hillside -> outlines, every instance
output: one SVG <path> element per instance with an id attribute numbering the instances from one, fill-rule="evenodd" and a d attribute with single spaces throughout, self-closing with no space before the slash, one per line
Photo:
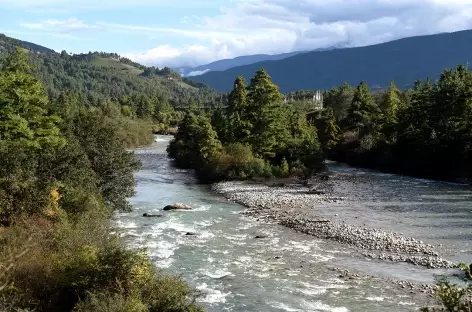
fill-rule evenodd
<path id="1" fill-rule="evenodd" d="M 284 93 L 305 89 L 328 89 L 346 82 L 356 85 L 363 80 L 374 89 L 384 88 L 388 86 L 389 82 L 393 79 L 398 87 L 404 88 L 411 87 L 411 82 L 428 77 L 434 78 L 446 68 L 454 68 L 459 64 L 465 64 L 472 60 L 472 30 L 458 32 L 406 38 L 371 46 L 324 51 L 308 52 L 277 61 L 266 61 L 233 68 L 220 72 L 209 72 L 203 75 L 189 78 L 195 81 L 206 84 L 220 91 L 230 91 L 237 76 L 242 75 L 249 80 L 258 69 L 265 68 L 272 77 L 274 81 Z"/>
<path id="2" fill-rule="evenodd" d="M 89 98 L 111 98 L 117 100 L 138 95 L 150 98 L 167 98 L 170 104 L 176 107 L 183 107 L 194 101 L 209 106 L 219 97 L 215 90 L 188 80 L 168 68 L 159 69 L 154 67 L 147 67 L 113 53 L 96 52 L 92 53 L 70 55 L 64 51 L 60 53 L 38 45 L 1 35 L 0 40 L 0 56 L 5 52 L 13 51 L 17 45 L 35 53 L 30 53 L 31 60 L 37 67 L 37 75 L 47 87 L 49 95 L 56 96 L 64 90 L 76 93 Z"/>
<path id="3" fill-rule="evenodd" d="M 34 52 L 45 53 L 57 53 L 53 50 L 45 47 L 32 43 L 5 36 L 4 34 L 0 34 L 0 52 L 10 52 L 14 50 L 16 46 L 19 46 Z"/>

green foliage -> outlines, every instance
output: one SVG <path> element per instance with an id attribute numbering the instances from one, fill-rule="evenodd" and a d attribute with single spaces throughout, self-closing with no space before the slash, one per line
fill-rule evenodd
<path id="1" fill-rule="evenodd" d="M 59 148 L 64 142 L 60 136 L 57 125 L 61 120 L 57 116 L 51 115 L 47 115 L 46 106 L 48 99 L 44 93 L 44 89 L 41 83 L 29 73 L 33 70 L 27 61 L 27 54 L 18 48 L 16 52 L 11 54 L 6 60 L 0 73 L 0 144 L 11 144 L 13 143 L 32 148 Z"/>
<path id="2" fill-rule="evenodd" d="M 441 280 L 437 282 L 437 288 L 435 292 L 436 297 L 441 307 L 437 308 L 428 308 L 426 307 L 421 309 L 422 312 L 470 312 L 472 305 L 472 284 L 465 287 L 459 287 L 458 285 L 452 284 L 446 280 Z"/>
<path id="3" fill-rule="evenodd" d="M 254 153 L 264 158 L 270 158 L 275 156 L 275 150 L 282 147 L 289 137 L 287 123 L 287 119 L 284 118 L 284 111 L 281 105 L 282 101 L 282 97 L 276 85 L 272 82 L 270 77 L 264 69 L 258 71 L 252 79 L 248 89 L 249 104 L 247 110 L 248 121 L 252 125 L 250 142 L 253 148 Z"/>
<path id="4" fill-rule="evenodd" d="M 376 168 L 384 170 L 430 178 L 447 179 L 458 179 L 462 181 L 471 181 L 472 174 L 472 73 L 463 66 L 459 66 L 454 70 L 445 70 L 435 84 L 429 80 L 423 81 L 416 81 L 413 89 L 407 91 L 402 94 L 392 82 L 387 92 L 377 95 L 381 112 L 373 101 L 373 97 L 369 94 L 366 84 L 360 83 L 348 112 L 347 117 L 341 124 L 346 139 L 337 145 L 330 154 L 334 159 L 348 162 L 352 164 Z"/>
<path id="5" fill-rule="evenodd" d="M 252 125 L 249 120 L 250 107 L 248 101 L 248 93 L 245 79 L 242 77 L 238 77 L 234 84 L 234 88 L 228 97 L 228 121 L 227 119 L 228 125 L 225 127 L 226 131 L 225 136 L 221 139 L 225 143 L 241 142 L 245 143 L 249 142 L 251 135 Z"/>
<path id="6" fill-rule="evenodd" d="M 222 150 L 222 146 L 219 140 L 216 132 L 213 128 L 208 117 L 203 114 L 196 114 L 189 111 L 184 117 L 174 138 L 170 143 L 167 149 L 169 156 L 175 159 L 178 166 L 185 168 L 192 168 L 196 170 L 197 175 L 204 179 L 210 179 L 213 175 L 214 168 L 213 163 L 219 156 Z"/>
<path id="7" fill-rule="evenodd" d="M 362 136 L 367 133 L 373 131 L 375 127 L 378 120 L 380 111 L 371 94 L 366 83 L 362 81 L 357 88 L 350 106 L 348 110 L 347 118 L 347 126 L 349 129 L 357 131 Z"/>
<path id="8" fill-rule="evenodd" d="M 318 118 L 316 118 L 315 123 L 318 130 L 319 138 L 324 151 L 328 152 L 336 146 L 339 142 L 341 138 L 341 130 L 336 121 L 335 116 L 331 107 L 327 108 L 320 113 Z"/>
<path id="9" fill-rule="evenodd" d="M 324 106 L 332 109 L 338 123 L 339 122 L 346 118 L 349 107 L 353 101 L 355 90 L 351 85 L 345 83 L 340 86 L 333 88 L 324 96 Z"/>
<path id="10" fill-rule="evenodd" d="M 198 294 L 181 279 L 156 270 L 144 254 L 124 248 L 116 236 L 110 234 L 109 219 L 114 210 L 129 210 L 127 198 L 134 194 L 134 171 L 139 168 L 139 163 L 132 153 L 125 150 L 127 146 L 143 144 L 152 140 L 150 127 L 135 117 L 130 108 L 125 115 L 118 102 L 110 98 L 92 96 L 85 98 L 79 93 L 69 92 L 48 98 L 43 87 L 32 74 L 24 52 L 18 51 L 7 58 L 0 75 L 0 223 L 0 311 L 144 311 L 199 312 L 203 309 L 194 303 Z M 206 146 L 199 153 L 204 160 L 210 157 L 209 142 L 205 140 Z M 69 58 L 66 52 L 60 57 Z"/>
<path id="11" fill-rule="evenodd" d="M 238 77 L 234 84 L 234 89 L 228 97 L 228 106 L 226 111 L 219 109 L 212 112 L 211 119 L 201 112 L 189 110 L 180 124 L 176 136 L 169 146 L 168 151 L 169 157 L 174 158 L 179 167 L 195 169 L 201 181 L 211 181 L 225 179 L 246 179 L 260 177 L 285 177 L 291 174 L 303 175 L 310 174 L 322 168 L 323 158 L 315 127 L 308 122 L 306 114 L 296 111 L 293 107 L 282 104 L 281 97 L 277 87 L 264 70 L 259 70 L 246 88 L 244 78 Z"/>

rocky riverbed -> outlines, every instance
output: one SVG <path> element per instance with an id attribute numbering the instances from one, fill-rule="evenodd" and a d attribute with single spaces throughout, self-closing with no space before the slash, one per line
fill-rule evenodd
<path id="1" fill-rule="evenodd" d="M 265 182 L 242 181 L 222 182 L 213 185 L 213 190 L 230 200 L 244 205 L 247 209 L 244 214 L 262 221 L 272 222 L 286 226 L 298 231 L 320 238 L 332 240 L 355 247 L 359 252 L 359 256 L 373 259 L 397 262 L 401 262 L 433 268 L 455 268 L 455 264 L 440 257 L 434 247 L 414 238 L 406 237 L 402 234 L 366 227 L 362 227 L 320 217 L 321 213 L 316 206 L 320 204 L 342 202 L 344 198 L 333 192 L 333 184 L 347 177 L 342 175 L 332 176 L 327 181 L 325 177 L 320 177 L 301 183 L 294 181 L 263 183 Z"/>

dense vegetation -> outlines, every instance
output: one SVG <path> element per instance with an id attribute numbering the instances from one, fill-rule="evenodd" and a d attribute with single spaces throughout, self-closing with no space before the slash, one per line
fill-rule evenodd
<path id="1" fill-rule="evenodd" d="M 290 175 L 309 176 L 322 167 L 323 157 L 315 127 L 309 124 L 305 115 L 290 106 L 284 105 L 281 93 L 264 70 L 259 70 L 247 86 L 243 77 L 238 77 L 235 82 L 233 91 L 228 95 L 228 106 L 224 109 L 215 110 L 208 112 L 189 110 L 180 124 L 177 134 L 169 146 L 168 153 L 180 167 L 194 169 L 201 180 L 210 181 L 225 179 L 242 179 L 260 177 L 285 177 Z"/>
<path id="2" fill-rule="evenodd" d="M 133 154 L 124 149 L 136 129 L 141 129 L 142 120 L 132 119 L 119 103 L 110 98 L 100 97 L 95 100 L 84 99 L 79 93 L 46 94 L 44 85 L 33 75 L 34 71 L 29 63 L 28 51 L 19 50 L 5 57 L 0 67 L 0 297 L 0 311 L 98 311 L 109 312 L 128 311 L 183 312 L 202 311 L 195 303 L 196 293 L 182 280 L 155 269 L 143 253 L 127 250 L 116 236 L 110 235 L 109 218 L 114 211 L 126 211 L 130 208 L 126 198 L 134 193 L 133 172 L 140 166 Z M 149 130 L 136 135 L 151 136 Z"/>
<path id="3" fill-rule="evenodd" d="M 81 102 L 87 102 L 94 107 L 97 103 L 106 101 L 120 104 L 122 110 L 127 117 L 144 119 L 157 130 L 163 130 L 175 127 L 178 122 L 182 117 L 182 112 L 178 111 L 184 109 L 191 103 L 195 105 L 209 108 L 219 106 L 223 98 L 212 89 L 200 84 L 187 80 L 168 68 L 159 69 L 154 67 L 146 67 L 114 53 L 94 52 L 83 54 L 70 55 L 65 51 L 58 53 L 51 50 L 37 45 L 0 35 L 0 51 L 13 52 L 18 45 L 30 51 L 30 60 L 36 68 L 33 74 L 44 83 L 49 97 L 57 98 L 65 91 L 71 93 Z M 6 54 L 0 52 L 0 59 Z"/>
<path id="4" fill-rule="evenodd" d="M 444 68 L 453 68 L 458 64 L 465 64 L 472 61 L 472 30 L 458 32 L 407 38 L 376 45 L 363 47 L 337 49 L 326 51 L 313 51 L 300 54 L 280 60 L 259 62 L 249 65 L 235 67 L 224 71 L 212 71 L 199 76 L 190 77 L 190 79 L 206 84 L 222 92 L 227 92 L 231 90 L 234 77 L 241 75 L 248 79 L 260 68 L 265 68 L 283 93 L 306 89 L 329 89 L 340 84 L 345 81 L 353 85 L 364 79 L 373 89 L 387 88 L 390 80 L 394 79 L 397 85 L 402 89 L 411 88 L 414 81 L 426 77 L 436 77 Z"/>
<path id="5" fill-rule="evenodd" d="M 325 110 L 308 114 L 317 125 L 321 141 L 332 159 L 358 166 L 369 167 L 386 171 L 428 178 L 469 181 L 472 177 L 472 73 L 462 66 L 458 66 L 455 70 L 445 70 L 435 84 L 428 80 L 415 82 L 415 87 L 402 93 L 392 82 L 387 91 L 372 94 L 364 81 L 356 89 L 346 84 L 335 88 L 325 94 Z"/>

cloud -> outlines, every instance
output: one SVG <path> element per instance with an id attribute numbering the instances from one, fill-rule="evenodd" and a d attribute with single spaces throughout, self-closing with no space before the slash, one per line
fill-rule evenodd
<path id="1" fill-rule="evenodd" d="M 181 65 L 190 66 L 246 54 L 266 53 L 270 54 L 312 49 L 333 46 L 341 43 L 348 46 L 361 46 L 379 43 L 404 37 L 454 31 L 472 28 L 472 2 L 468 0 L 355 0 L 236 0 L 235 5 L 221 8 L 220 13 L 214 16 L 185 19 L 185 27 L 192 26 L 184 29 L 140 28 L 135 30 L 146 32 L 160 32 L 199 40 L 198 46 L 174 47 L 167 46 L 167 50 L 172 50 L 174 54 L 162 56 L 153 49 L 128 56 L 142 62 L 160 64 L 167 62 L 170 66 Z M 119 25 L 124 29 L 131 30 L 131 26 Z"/>
<path id="2" fill-rule="evenodd" d="M 49 19 L 41 21 L 36 23 L 22 23 L 21 26 L 27 29 L 41 31 L 51 32 L 63 34 L 67 34 L 76 32 L 80 32 L 98 29 L 99 27 L 95 25 L 89 25 L 78 19 L 74 18 L 70 18 L 66 20 Z"/>
<path id="3" fill-rule="evenodd" d="M 189 77 L 195 76 L 202 75 L 210 71 L 210 69 L 204 69 L 206 70 L 194 71 L 190 72 L 186 75 Z"/>
<path id="4" fill-rule="evenodd" d="M 180 17 L 180 21 L 169 26 L 135 25 L 121 21 L 96 22 L 89 24 L 75 18 L 61 20 L 51 19 L 22 24 L 26 29 L 73 36 L 92 30 L 134 36 L 156 41 L 156 46 L 144 51 L 122 51 L 122 55 L 144 64 L 160 66 L 196 66 L 224 58 L 231 58 L 242 55 L 265 53 L 273 54 L 327 47 L 338 45 L 349 46 L 361 46 L 379 43 L 404 37 L 453 31 L 472 28 L 472 1 L 468 0 L 271 0 L 225 0 L 226 4 L 224 7 L 221 0 L 103 0 L 98 2 L 94 0 L 0 0 L 0 6 L 9 7 L 25 7 L 38 10 L 63 9 L 73 10 L 78 9 L 96 10 L 109 9 L 124 9 L 134 7 L 157 9 L 165 6 L 179 8 L 197 8 L 208 7 L 214 10 L 203 10 L 209 14 L 219 7 L 219 11 L 208 16 L 197 14 L 200 10 L 191 16 Z"/>

